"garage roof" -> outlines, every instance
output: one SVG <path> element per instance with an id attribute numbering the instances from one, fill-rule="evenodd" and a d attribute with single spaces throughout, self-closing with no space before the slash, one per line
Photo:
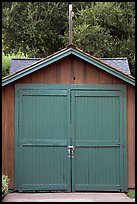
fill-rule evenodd
<path id="1" fill-rule="evenodd" d="M 99 59 L 107 64 L 119 69 L 120 70 L 124 72 L 125 74 L 130 75 L 131 75 L 129 66 L 128 61 L 128 59 L 126 58 L 99 58 Z"/>
<path id="2" fill-rule="evenodd" d="M 122 71 L 126 74 L 131 75 L 129 66 L 128 61 L 128 59 L 126 58 L 98 58 L 102 61 L 109 65 L 111 65 L 116 68 Z M 11 60 L 10 69 L 10 74 L 11 74 L 25 67 L 37 62 L 42 59 L 44 58 L 14 58 Z"/>
<path id="3" fill-rule="evenodd" d="M 12 63 L 11 66 L 11 74 L 3 78 L 2 82 L 2 86 L 4 86 L 10 83 L 31 73 L 44 67 L 65 57 L 70 55 L 74 55 L 91 64 L 96 66 L 101 69 L 121 79 L 130 84 L 135 85 L 135 78 L 131 76 L 130 77 L 130 72 L 128 64 L 127 58 L 103 58 L 97 59 L 99 58 L 94 57 L 80 49 L 75 47 L 74 45 L 69 45 L 69 46 L 57 52 L 42 59 L 40 58 L 31 58 L 23 60 L 21 59 L 15 60 L 19 63 L 22 64 L 18 70 L 18 66 L 13 68 Z"/>

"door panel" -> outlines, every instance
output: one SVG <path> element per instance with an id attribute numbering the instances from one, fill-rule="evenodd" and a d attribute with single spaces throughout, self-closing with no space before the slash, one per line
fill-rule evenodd
<path id="1" fill-rule="evenodd" d="M 20 92 L 19 103 L 19 147 L 19 159 L 18 163 L 19 167 L 18 178 L 19 190 L 65 190 L 70 191 L 70 178 L 70 170 L 68 171 L 70 167 L 70 161 L 67 157 L 67 150 L 68 142 L 70 139 L 68 133 L 68 123 L 67 118 L 68 111 L 67 100 L 67 91 L 39 90 L 23 90 Z"/>
<path id="2" fill-rule="evenodd" d="M 31 87 L 31 85 L 20 85 L 16 92 L 16 136 L 15 173 L 16 177 L 15 184 L 15 188 L 20 191 L 38 190 L 45 191 L 66 191 L 70 192 L 81 191 L 127 191 L 126 152 L 125 139 L 125 126 L 126 122 L 125 117 L 125 100 L 123 91 L 118 91 L 118 87 L 112 86 L 112 87 L 92 86 L 65 85 L 60 85 L 54 89 L 54 85 L 48 87 L 38 84 Z M 70 147 L 70 156 L 69 154 L 68 147 Z M 74 151 L 71 150 L 74 146 Z M 74 152 L 74 158 L 72 155 Z"/>
<path id="3" fill-rule="evenodd" d="M 73 177 L 72 181 L 73 191 L 104 190 L 120 190 L 121 186 L 120 177 L 120 119 L 119 100 L 120 92 L 102 91 L 74 91 L 72 94 L 72 98 L 73 114 L 72 118 L 73 130 L 73 140 L 75 148 L 75 156 L 72 162 L 73 162 L 72 169 L 73 167 Z"/>

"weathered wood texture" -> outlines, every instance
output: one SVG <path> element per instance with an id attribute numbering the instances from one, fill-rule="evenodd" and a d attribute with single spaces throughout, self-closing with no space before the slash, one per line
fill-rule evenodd
<path id="1" fill-rule="evenodd" d="M 135 180 L 135 89 L 133 86 L 129 85 L 123 81 L 97 68 L 82 60 L 73 56 L 69 56 L 61 60 L 31 74 L 16 81 L 16 83 L 33 83 L 56 84 L 116 84 L 123 84 L 127 85 L 127 123 L 128 159 L 128 188 L 134 188 Z M 10 188 L 14 188 L 14 162 L 15 164 L 14 157 L 14 124 L 15 98 L 14 100 L 15 94 L 15 83 L 5 86 L 2 90 L 2 167 L 3 173 L 7 174 L 10 178 Z"/>
<path id="2" fill-rule="evenodd" d="M 128 146 L 128 187 L 131 188 L 135 188 L 135 87 L 134 87 L 130 85 L 128 86 L 127 97 L 127 130 L 128 140 L 127 138 Z"/>
<path id="3" fill-rule="evenodd" d="M 14 187 L 14 149 L 14 112 L 15 108 L 14 89 L 14 84 L 9 84 L 11 85 L 7 85 L 2 91 L 2 169 L 3 173 L 9 176 L 10 180 L 10 186 L 8 187 Z"/>

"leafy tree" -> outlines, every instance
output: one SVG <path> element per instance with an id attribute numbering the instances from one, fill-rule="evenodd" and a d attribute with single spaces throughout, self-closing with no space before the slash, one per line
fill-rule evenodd
<path id="1" fill-rule="evenodd" d="M 64 36 L 66 18 L 67 14 L 66 12 L 67 8 L 67 4 L 58 2 L 59 3 L 53 2 L 13 2 L 11 8 L 7 8 L 3 9 L 3 47 L 5 53 L 16 52 L 21 51 L 19 52 L 29 53 L 29 57 L 42 57 L 50 54 L 65 46 L 63 45 L 62 38 L 63 34 Z"/>
<path id="2" fill-rule="evenodd" d="M 6 8 L 10 8 L 12 4 L 12 2 L 2 2 L 2 9 Z"/>
<path id="3" fill-rule="evenodd" d="M 73 18 L 73 37 L 72 42 L 81 49 L 97 57 L 128 57 L 132 75 L 135 76 L 135 2 L 7 2 L 11 4 L 3 4 L 2 15 L 2 43 L 4 54 L 22 52 L 27 53 L 29 57 L 44 57 L 47 55 L 51 54 L 68 45 L 68 30 L 69 26 L 68 5 L 71 3 L 73 4 L 74 17 Z"/>
<path id="4" fill-rule="evenodd" d="M 97 57 L 127 57 L 129 61 L 130 66 L 132 75 L 135 76 L 135 38 L 134 34 L 135 30 L 135 6 L 134 2 L 96 2 L 95 4 L 91 4 L 90 7 L 87 7 L 78 11 L 77 15 L 73 16 L 73 44 L 74 44 L 85 51 Z M 66 31 L 64 40 L 64 44 L 66 41 L 66 36 L 68 36 L 68 32 Z"/>

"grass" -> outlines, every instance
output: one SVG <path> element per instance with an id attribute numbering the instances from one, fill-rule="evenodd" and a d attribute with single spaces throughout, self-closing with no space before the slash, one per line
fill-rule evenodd
<path id="1" fill-rule="evenodd" d="M 131 198 L 135 198 L 135 192 L 133 191 L 130 192 L 129 193 L 128 191 L 127 196 Z"/>

